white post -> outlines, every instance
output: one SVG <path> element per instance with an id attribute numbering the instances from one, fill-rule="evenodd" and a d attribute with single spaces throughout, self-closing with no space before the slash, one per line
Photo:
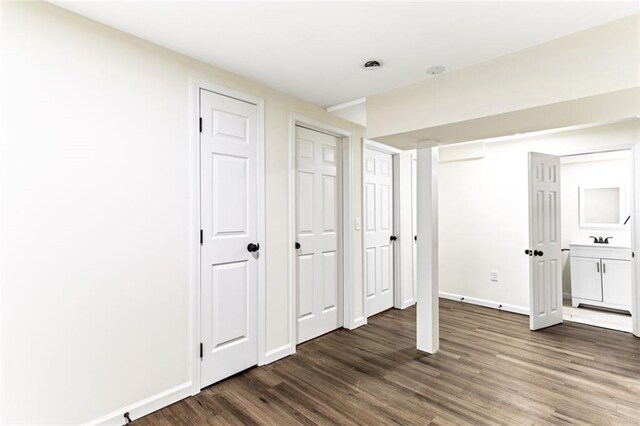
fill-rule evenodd
<path id="1" fill-rule="evenodd" d="M 632 234 L 631 244 L 634 255 L 632 262 L 632 316 L 633 322 L 632 327 L 632 331 L 635 336 L 640 338 L 640 242 L 640 144 L 636 144 L 632 149 L 632 158 L 633 180 L 631 188 L 632 192 L 631 228 Z"/>
<path id="2" fill-rule="evenodd" d="M 439 312 L 438 265 L 438 182 L 437 178 L 438 156 L 438 147 L 422 148 L 417 150 L 417 316 L 416 320 L 417 338 L 417 350 L 432 354 L 436 353 L 439 348 Z"/>

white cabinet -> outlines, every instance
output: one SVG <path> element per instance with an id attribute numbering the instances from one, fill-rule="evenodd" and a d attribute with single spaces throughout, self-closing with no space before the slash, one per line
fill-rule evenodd
<path id="1" fill-rule="evenodd" d="M 571 256 L 571 269 L 572 299 L 581 299 L 593 301 L 602 301 L 603 297 L 602 284 L 600 269 L 600 259 L 583 257 Z"/>
<path id="2" fill-rule="evenodd" d="M 631 311 L 631 252 L 629 248 L 612 246 L 600 246 L 585 244 L 570 244 L 571 250 L 570 260 L 571 264 L 571 275 L 572 305 L 576 307 L 581 304 Z"/>
<path id="3" fill-rule="evenodd" d="M 612 305 L 619 306 L 627 306 L 630 310 L 631 298 L 631 262 L 626 260 L 602 259 L 602 279 L 603 301 Z"/>

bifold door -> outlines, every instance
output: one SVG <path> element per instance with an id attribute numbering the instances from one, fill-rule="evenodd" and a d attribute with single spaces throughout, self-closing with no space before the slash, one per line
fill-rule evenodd
<path id="1" fill-rule="evenodd" d="M 257 106 L 252 104 L 201 89 L 200 94 L 200 111 L 202 123 L 200 138 L 201 198 L 201 345 L 201 387 L 205 387 L 236 373 L 257 364 L 257 296 L 259 244 L 257 240 L 258 206 L 257 162 L 258 158 L 257 125 Z"/>
<path id="2" fill-rule="evenodd" d="M 366 148 L 364 162 L 364 216 L 365 270 L 366 308 L 368 317 L 393 307 L 394 297 L 394 252 L 393 248 L 396 237 L 393 233 L 393 156 L 370 148 Z"/>
<path id="3" fill-rule="evenodd" d="M 339 138 L 313 130 L 296 126 L 296 256 L 297 290 L 297 343 L 303 342 L 336 329 L 342 326 L 342 288 L 339 273 L 342 264 L 339 246 L 341 226 L 341 182 L 340 177 L 341 147 Z"/>
<path id="4" fill-rule="evenodd" d="M 530 258 L 530 325 L 531 331 L 563 323 L 562 302 L 561 224 L 560 195 L 560 158 L 555 156 L 537 153 L 529 153 L 529 248 L 524 252 Z"/>

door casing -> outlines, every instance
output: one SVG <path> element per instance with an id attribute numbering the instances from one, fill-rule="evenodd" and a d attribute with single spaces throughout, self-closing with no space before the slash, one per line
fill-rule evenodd
<path id="1" fill-rule="evenodd" d="M 257 171 L 258 189 L 257 204 L 258 212 L 257 233 L 259 242 L 266 247 L 265 236 L 266 209 L 265 204 L 264 124 L 264 99 L 201 79 L 193 78 L 191 86 L 191 104 L 189 116 L 190 124 L 189 175 L 189 205 L 190 215 L 189 231 L 191 296 L 190 301 L 191 335 L 189 340 L 191 365 L 191 394 L 194 395 L 200 392 L 200 370 L 201 366 L 200 357 L 201 322 L 200 315 L 201 289 L 200 268 L 201 264 L 200 251 L 200 196 L 201 192 L 200 183 L 200 131 L 199 127 L 200 107 L 199 98 L 200 90 L 203 89 L 253 104 L 257 106 Z M 258 331 L 257 335 L 258 345 L 258 366 L 266 363 L 266 323 L 265 256 L 259 256 L 258 263 L 258 286 L 257 309 Z"/>

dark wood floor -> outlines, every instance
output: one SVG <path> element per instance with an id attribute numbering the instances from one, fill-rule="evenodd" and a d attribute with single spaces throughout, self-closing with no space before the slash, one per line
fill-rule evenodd
<path id="1" fill-rule="evenodd" d="M 415 309 L 391 310 L 370 319 L 368 325 L 353 331 L 340 330 L 299 346 L 296 354 L 266 367 L 254 368 L 211 387 L 198 394 L 139 420 L 136 425 L 257 424 L 283 425 L 294 424 L 357 424 L 370 425 L 393 424 L 503 424 L 507 425 L 570 424 L 640 424 L 640 340 L 626 333 L 570 323 L 535 332 L 528 331 L 528 317 L 451 301 L 441 300 L 441 350 L 431 357 L 415 351 Z"/>

